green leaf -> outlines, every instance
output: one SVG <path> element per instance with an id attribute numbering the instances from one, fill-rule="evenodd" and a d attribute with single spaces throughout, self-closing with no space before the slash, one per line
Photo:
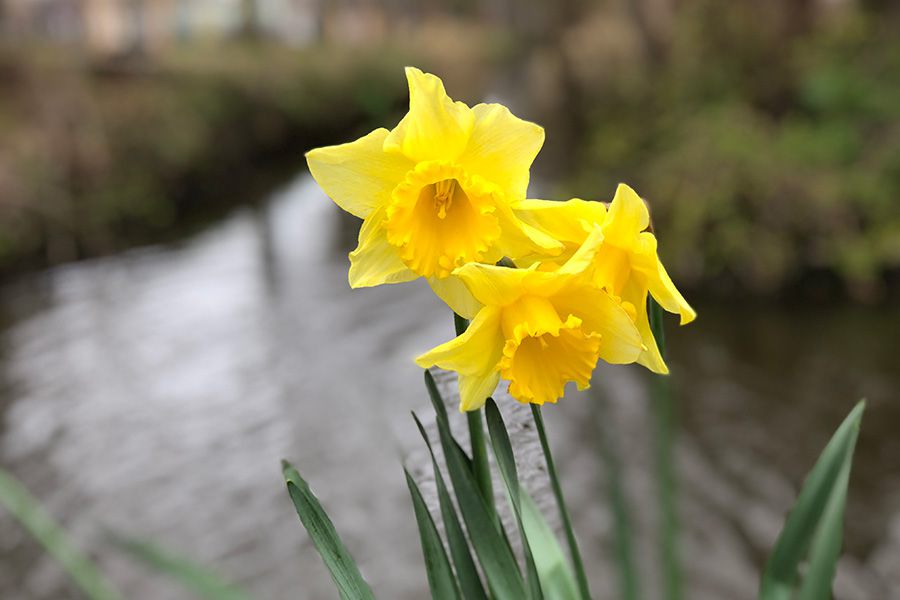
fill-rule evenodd
<path id="1" fill-rule="evenodd" d="M 866 401 L 860 401 L 837 430 L 810 472 L 790 513 L 763 572 L 759 596 L 761 600 L 783 600 L 794 598 L 801 600 L 818 600 L 829 597 L 842 541 L 843 518 L 853 454 Z M 804 561 L 808 562 L 802 575 L 800 569 Z"/>
<path id="2" fill-rule="evenodd" d="M 462 594 L 466 600 L 488 600 L 470 551 L 469 546 L 436 459 L 431 443 L 423 426 L 414 412 L 413 417 L 431 457 L 437 489 L 442 518 L 447 536 L 451 554 Z"/>
<path id="3" fill-rule="evenodd" d="M 341 540 L 328 516 L 306 482 L 295 468 L 286 461 L 282 461 L 283 471 L 289 493 L 298 515 L 330 573 L 342 600 L 374 600 L 374 595 L 360 573 L 358 567 Z"/>
<path id="4" fill-rule="evenodd" d="M 56 559 L 82 592 L 91 600 L 118 600 L 122 598 L 98 569 L 95 564 L 84 555 L 70 542 L 65 533 L 39 503 L 13 475 L 0 468 L 0 502 L 48 553 Z"/>
<path id="5" fill-rule="evenodd" d="M 511 443 L 502 416 L 493 399 L 489 398 L 486 403 L 485 410 L 492 445 L 496 459 L 506 486 L 521 535 L 523 550 L 525 557 L 527 581 L 531 599 L 543 599 L 541 583 L 523 523 L 520 498 L 520 490 L 516 465 Z"/>
<path id="6" fill-rule="evenodd" d="M 531 410 L 547 467 L 548 478 L 558 507 L 563 528 L 569 549 L 569 554 L 572 560 L 581 600 L 590 600 L 591 596 L 583 562 L 566 505 L 565 500 L 559 480 L 546 433 L 540 405 L 531 404 Z"/>
<path id="7" fill-rule="evenodd" d="M 579 600 L 581 596 L 576 581 L 566 557 L 554 533 L 545 520 L 532 499 L 526 491 L 522 490 L 521 495 L 522 519 L 527 538 L 531 547 L 543 590 L 546 597 L 553 600 Z"/>
<path id="8" fill-rule="evenodd" d="M 175 555 L 157 545 L 144 541 L 113 534 L 112 539 L 115 544 L 133 557 L 145 563 L 165 575 L 180 582 L 186 589 L 190 590 L 200 597 L 210 600 L 249 600 L 250 596 L 245 592 L 224 581 L 219 575 L 186 559 Z"/>
<path id="9" fill-rule="evenodd" d="M 418 487 L 408 472 L 404 469 L 406 479 L 412 499 L 421 541 L 430 591 L 433 600 L 451 600 L 460 598 L 455 579 L 450 563 L 436 526 Z"/>
<path id="10" fill-rule="evenodd" d="M 449 428 L 449 420 L 445 405 L 442 397 L 434 379 L 430 371 L 424 370 L 424 377 L 426 388 L 436 413 L 436 417 L 439 425 Z"/>
<path id="11" fill-rule="evenodd" d="M 501 532 L 496 519 L 492 518 L 481 494 L 471 470 L 466 464 L 465 455 L 453 439 L 443 407 L 443 402 L 435 386 L 434 391 L 429 387 L 430 396 L 438 416 L 437 422 L 440 439 L 448 470 L 463 519 L 474 549 L 494 596 L 498 600 L 521 600 L 526 597 L 524 583 L 521 577 L 515 558 Z M 426 385 L 434 380 L 426 373 Z"/>

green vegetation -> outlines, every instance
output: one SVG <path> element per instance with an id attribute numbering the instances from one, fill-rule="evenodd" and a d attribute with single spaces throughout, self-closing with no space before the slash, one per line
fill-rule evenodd
<path id="1" fill-rule="evenodd" d="M 304 149 L 338 138 L 352 130 L 383 123 L 406 96 L 404 81 L 397 75 L 405 61 L 401 51 L 384 50 L 367 54 L 327 47 L 299 50 L 260 44 L 193 47 L 144 61 L 83 65 L 57 51 L 27 49 L 0 57 L 0 76 L 13 84 L 0 100 L 0 125 L 5 137 L 0 157 L 0 212 L 0 271 L 23 265 L 28 259 L 37 264 L 108 252 L 136 242 L 167 235 L 193 217 L 239 203 L 242 182 L 256 171 L 271 168 L 278 157 L 290 154 L 296 167 Z"/>
<path id="2" fill-rule="evenodd" d="M 429 372 L 424 376 L 435 413 L 437 433 L 461 519 L 457 516 L 426 430 L 414 413 L 414 420 L 430 452 L 446 535 L 442 536 L 415 480 L 405 472 L 420 533 L 424 562 L 432 599 L 483 598 L 486 586 L 494 599 L 590 599 L 588 587 L 576 583 L 576 576 L 556 537 L 518 479 L 514 454 L 502 416 L 491 398 L 486 405 L 486 414 L 496 463 L 506 487 L 507 497 L 521 537 L 521 561 L 509 541 L 511 532 L 490 513 L 472 471 L 472 461 L 450 430 L 446 407 Z M 841 548 L 845 506 L 852 461 L 865 404 L 861 401 L 840 425 L 809 474 L 761 576 L 760 600 L 807 600 L 829 597 Z M 285 481 L 300 518 L 330 573 L 343 598 L 371 598 L 371 592 L 325 511 L 295 468 L 284 462 Z M 666 598 L 681 598 L 684 593 L 681 577 L 666 577 L 665 592 Z M 473 565 L 473 555 L 481 565 L 485 586 Z M 555 472 L 547 470 L 552 483 L 558 488 Z M 460 521 L 466 525 L 468 542 L 460 531 Z M 578 563 L 576 545 L 569 558 Z M 660 503 L 667 502 L 666 491 L 660 491 Z M 474 594 L 461 596 L 461 590 L 474 589 Z M 574 540 L 570 527 L 564 524 L 563 529 Z M 545 456 L 550 463 L 549 449 L 544 445 Z M 676 544 L 674 537 L 662 545 Z M 302 498 L 297 489 L 308 490 Z"/>
<path id="3" fill-rule="evenodd" d="M 583 152 L 576 153 L 577 173 L 564 192 L 602 197 L 620 181 L 627 181 L 652 203 L 656 225 L 666 238 L 661 251 L 675 278 L 686 286 L 726 292 L 776 293 L 811 280 L 826 280 L 832 293 L 838 286 L 860 299 L 876 299 L 900 267 L 900 83 L 900 39 L 896 35 L 897 16 L 844 12 L 829 20 L 828 15 L 798 16 L 793 4 L 697 2 L 678 12 L 670 45 L 660 63 L 638 72 L 624 68 L 608 75 L 608 80 L 583 102 L 589 112 L 589 131 Z"/>

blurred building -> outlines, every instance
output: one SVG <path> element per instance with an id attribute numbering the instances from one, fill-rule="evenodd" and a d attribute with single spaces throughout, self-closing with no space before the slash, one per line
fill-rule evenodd
<path id="1" fill-rule="evenodd" d="M 93 54 L 114 55 L 135 52 L 151 52 L 175 43 L 191 40 L 241 36 L 266 36 L 294 45 L 303 45 L 319 38 L 323 28 L 322 12 L 324 4 L 323 0 L 0 0 L 0 21 L 4 39 L 13 43 L 34 39 L 81 46 Z M 373 3 L 362 2 L 363 8 L 372 7 Z M 368 17 L 358 11 L 352 11 L 359 17 Z"/>

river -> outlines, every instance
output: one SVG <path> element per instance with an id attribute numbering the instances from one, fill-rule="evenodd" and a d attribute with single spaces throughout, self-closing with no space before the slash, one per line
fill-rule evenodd
<path id="1" fill-rule="evenodd" d="M 58 267 L 5 284 L 0 301 L 0 463 L 22 479 L 130 598 L 189 598 L 180 588 L 121 555 L 106 537 L 109 530 L 152 540 L 221 572 L 261 599 L 336 598 L 329 577 L 297 521 L 280 477 L 279 458 L 290 458 L 310 480 L 381 599 L 410 600 L 426 597 L 418 540 L 400 465 L 402 457 L 421 475 L 423 456 L 409 410 L 429 416 L 420 373 L 410 357 L 451 336 L 452 318 L 422 283 L 351 291 L 346 281 L 347 221 L 303 172 L 280 186 L 262 203 L 241 209 L 182 241 Z M 672 377 L 681 428 L 676 447 L 684 567 L 690 598 L 754 598 L 757 573 L 805 474 L 830 435 L 859 396 L 869 398 L 851 483 L 846 542 L 837 588 L 839 598 L 900 598 L 900 373 L 897 350 L 900 316 L 896 310 L 847 307 L 793 308 L 700 303 L 696 325 L 669 328 Z M 611 523 L 604 496 L 605 479 L 596 443 L 598 420 L 622 459 L 645 591 L 658 590 L 651 424 L 643 372 L 633 367 L 599 368 L 593 394 L 575 395 L 545 410 L 598 598 L 616 598 Z M 18 600 L 78 598 L 61 570 L 0 510 L 0 597 Z M 522 440 L 523 456 L 537 459 L 523 412 L 506 400 L 504 408 Z M 523 467 L 541 494 L 540 471 L 527 459 Z"/>

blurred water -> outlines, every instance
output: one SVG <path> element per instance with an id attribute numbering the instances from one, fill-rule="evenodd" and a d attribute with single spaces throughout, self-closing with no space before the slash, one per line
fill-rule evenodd
<path id="1" fill-rule="evenodd" d="M 120 556 L 103 537 L 105 528 L 149 538 L 218 569 L 262 598 L 336 598 L 327 574 L 297 522 L 281 481 L 278 459 L 291 458 L 310 479 L 380 597 L 401 600 L 425 597 L 417 537 L 398 459 L 406 456 L 415 468 L 423 458 L 408 411 L 425 408 L 420 372 L 409 358 L 451 335 L 452 320 L 421 283 L 351 291 L 346 281 L 346 254 L 353 227 L 303 173 L 255 208 L 245 208 L 184 242 L 66 266 L 7 285 L 0 304 L 0 464 L 16 473 L 102 565 L 129 598 L 188 598 L 181 590 Z M 697 325 L 669 333 L 683 430 L 678 447 L 686 567 L 692 598 L 753 598 L 756 573 L 805 472 L 857 396 L 870 397 L 854 472 L 848 518 L 847 552 L 838 589 L 845 598 L 900 597 L 896 565 L 900 557 L 900 412 L 896 341 L 900 328 L 898 311 L 851 309 L 797 310 L 701 306 Z M 605 399 L 575 396 L 546 412 L 585 547 L 598 597 L 615 597 L 610 522 L 601 491 L 606 482 L 595 444 L 597 415 L 621 454 L 648 589 L 654 589 L 654 523 L 651 436 L 643 372 L 633 368 L 600 369 L 596 387 Z M 0 514 L 0 598 L 39 600 L 78 597 L 59 570 L 6 515 Z M 506 402 L 505 409 L 532 457 L 525 414 Z"/>

